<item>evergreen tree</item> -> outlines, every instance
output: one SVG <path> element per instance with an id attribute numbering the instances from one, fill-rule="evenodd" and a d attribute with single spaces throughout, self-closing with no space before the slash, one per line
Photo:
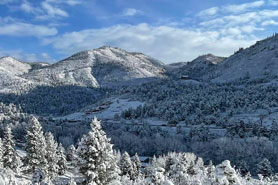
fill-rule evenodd
<path id="1" fill-rule="evenodd" d="M 0 137 L 0 159 L 4 158 L 3 157 L 3 149 L 4 151 L 2 140 Z M 0 160 L 0 168 L 1 168 L 3 164 L 2 165 L 2 160 Z"/>
<path id="2" fill-rule="evenodd" d="M 76 160 L 76 149 L 74 145 L 70 145 L 67 150 L 67 159 L 68 161 L 72 161 Z"/>
<path id="3" fill-rule="evenodd" d="M 106 133 L 102 130 L 100 121 L 95 117 L 91 123 L 91 130 L 88 135 L 83 138 L 78 150 L 79 150 L 80 156 L 83 160 L 83 164 L 81 168 L 81 172 L 85 175 L 87 183 L 88 184 L 102 185 L 106 185 L 118 178 L 119 169 L 116 163 L 115 157 L 113 154 L 113 146 L 110 142 L 110 139 L 107 138 Z"/>
<path id="4" fill-rule="evenodd" d="M 58 174 L 60 175 L 64 175 L 66 171 L 67 167 L 66 163 L 67 161 L 66 162 L 66 157 L 64 153 L 64 149 L 61 143 L 60 142 L 57 153 L 58 159 L 58 164 L 57 162 L 58 168 Z"/>
<path id="5" fill-rule="evenodd" d="M 261 162 L 257 164 L 257 174 L 260 174 L 264 176 L 265 177 L 267 177 L 273 174 L 271 165 L 270 161 L 266 158 L 264 158 Z"/>
<path id="6" fill-rule="evenodd" d="M 26 145 L 26 149 L 27 155 L 24 161 L 25 166 L 27 167 L 30 172 L 34 173 L 36 168 L 37 168 L 47 173 L 48 165 L 46 158 L 46 153 L 47 155 L 46 149 L 46 145 L 45 138 L 43 134 L 42 128 L 38 120 L 34 117 L 32 117 L 29 121 L 29 126 L 26 137 L 27 142 Z"/>
<path id="7" fill-rule="evenodd" d="M 16 156 L 16 152 L 14 148 L 15 146 L 15 144 L 13 140 L 13 137 L 11 129 L 9 126 L 7 126 L 4 133 L 3 146 L 3 157 L 2 155 L 3 167 L 5 168 L 9 168 L 15 171 L 17 170 L 18 166 L 18 161 Z"/>
<path id="8" fill-rule="evenodd" d="M 47 149 L 46 154 L 46 159 L 48 163 L 48 172 L 51 178 L 55 177 L 58 172 L 58 164 L 57 166 L 58 160 L 57 149 L 58 145 L 56 141 L 54 139 L 54 135 L 53 137 L 52 133 L 48 132 L 46 135 L 46 145 Z"/>
<path id="9" fill-rule="evenodd" d="M 133 160 L 133 166 L 134 174 L 133 174 L 135 179 L 139 177 L 140 176 L 141 166 L 142 168 L 141 162 L 137 153 L 136 153 Z"/>
<path id="10" fill-rule="evenodd" d="M 122 176 L 127 175 L 132 179 L 134 176 L 133 164 L 129 155 L 127 152 L 124 152 L 121 158 L 120 162 L 120 166 L 121 174 Z"/>

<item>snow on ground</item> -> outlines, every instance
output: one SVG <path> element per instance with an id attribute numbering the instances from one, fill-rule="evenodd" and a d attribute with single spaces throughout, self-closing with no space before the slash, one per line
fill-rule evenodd
<path id="1" fill-rule="evenodd" d="M 273 121 L 278 121 L 278 116 L 277 107 L 275 110 L 274 108 L 270 114 L 267 110 L 260 109 L 262 110 L 257 110 L 256 112 L 250 113 L 238 114 L 233 116 L 230 120 L 231 121 L 237 122 L 242 121 L 245 123 L 259 123 L 261 118 L 263 121 L 263 125 L 269 128 L 271 127 Z"/>
<path id="2" fill-rule="evenodd" d="M 111 98 L 105 99 L 105 100 L 92 105 L 81 111 L 68 115 L 61 117 L 57 117 L 54 119 L 80 120 L 84 120 L 91 119 L 96 116 L 97 117 L 102 120 L 109 120 L 114 119 L 114 115 L 116 114 L 120 114 L 121 112 L 130 108 L 135 108 L 141 105 L 143 106 L 144 104 L 143 102 L 131 100 L 129 99 L 122 99 L 118 97 L 117 98 L 113 97 L 115 98 Z"/>

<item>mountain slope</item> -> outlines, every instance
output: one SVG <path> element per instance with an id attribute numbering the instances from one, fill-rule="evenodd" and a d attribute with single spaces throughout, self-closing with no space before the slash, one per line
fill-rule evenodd
<path id="1" fill-rule="evenodd" d="M 25 73 L 28 73 L 31 68 L 32 68 L 30 64 L 24 63 L 17 60 L 11 57 L 3 57 L 1 58 L 0 59 L 0 70 L 13 75 L 21 75 Z"/>
<path id="2" fill-rule="evenodd" d="M 5 92 L 9 91 L 13 89 L 17 89 L 22 87 L 29 83 L 28 80 L 25 79 L 21 77 L 23 74 L 28 73 L 31 68 L 33 68 L 29 64 L 21 62 L 11 57 L 3 57 L 1 58 L 0 59 L 0 92 Z"/>
<path id="3" fill-rule="evenodd" d="M 213 72 L 215 77 L 213 79 L 214 82 L 224 82 L 236 80 L 242 78 L 253 80 L 261 78 L 268 78 L 270 79 L 278 75 L 278 34 L 274 35 L 274 36 L 258 42 L 254 45 L 246 49 L 241 49 L 233 55 L 228 58 L 220 64 L 218 65 L 217 69 Z"/>
<path id="4" fill-rule="evenodd" d="M 102 47 L 97 49 L 80 52 L 55 64 L 31 72 L 26 75 L 26 78 L 36 81 L 43 81 L 44 83 L 51 84 L 76 85 L 96 87 L 103 86 L 124 84 L 135 80 L 144 79 L 159 78 L 164 76 L 165 69 L 164 68 L 164 64 L 140 53 L 130 53 L 120 49 L 111 47 Z"/>
<path id="5" fill-rule="evenodd" d="M 205 76 L 211 74 L 211 72 L 215 69 L 217 65 L 224 61 L 226 59 L 223 57 L 215 56 L 211 54 L 207 54 L 198 57 L 192 61 L 190 62 L 184 63 L 180 63 L 168 65 L 168 66 L 172 68 L 176 68 L 174 71 L 173 69 L 171 70 L 174 74 L 175 72 L 177 76 L 186 75 L 190 76 L 191 78 L 198 79 L 202 79 L 204 75 Z"/>

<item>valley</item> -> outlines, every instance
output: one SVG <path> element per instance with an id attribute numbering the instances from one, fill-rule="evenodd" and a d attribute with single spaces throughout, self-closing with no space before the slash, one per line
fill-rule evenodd
<path id="1" fill-rule="evenodd" d="M 92 50 L 82 51 L 54 64 L 34 63 L 21 62 L 11 57 L 4 57 L 0 59 L 0 102 L 0 115 L 2 122 L 0 129 L 0 133 L 4 134 L 7 124 L 11 127 L 16 143 L 16 147 L 22 159 L 26 154 L 22 146 L 26 145 L 26 131 L 31 118 L 33 124 L 39 121 L 44 132 L 51 132 L 56 141 L 67 149 L 71 146 L 78 147 L 82 141 L 82 136 L 94 131 L 91 121 L 95 124 L 99 124 L 96 118 L 101 120 L 102 127 L 121 157 L 125 151 L 130 155 L 138 154 L 141 158 L 146 157 L 151 159 L 154 155 L 162 160 L 172 158 L 182 158 L 181 154 L 168 152 L 187 152 L 183 155 L 191 155 L 194 165 L 198 165 L 197 158 L 202 159 L 207 171 L 211 160 L 218 168 L 225 163 L 226 167 L 246 171 L 256 179 L 259 164 L 266 159 L 271 165 L 274 174 L 278 172 L 277 140 L 278 136 L 278 66 L 277 43 L 278 37 L 277 34 L 261 41 L 246 49 L 241 49 L 228 58 L 220 57 L 209 54 L 201 56 L 191 62 L 185 62 L 167 65 L 157 60 L 140 53 L 134 53 L 107 46 Z M 82 181 L 83 176 L 78 172 L 74 173 L 74 162 L 68 162 L 69 170 L 59 177 L 60 182 L 72 180 L 72 176 Z M 153 163 L 145 164 L 147 169 L 153 165 L 162 165 Z M 95 125 L 96 129 L 100 127 Z M 196 176 L 191 178 L 200 178 Z"/>

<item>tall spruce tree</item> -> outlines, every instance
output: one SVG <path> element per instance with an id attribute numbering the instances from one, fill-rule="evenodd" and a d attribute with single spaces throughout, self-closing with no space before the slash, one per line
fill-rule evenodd
<path id="1" fill-rule="evenodd" d="M 51 178 L 54 178 L 58 173 L 58 160 L 57 149 L 58 145 L 56 141 L 55 142 L 54 137 L 52 133 L 48 132 L 45 137 L 46 139 L 46 144 L 47 148 L 46 155 L 46 159 L 48 163 L 48 172 Z"/>
<path id="2" fill-rule="evenodd" d="M 16 152 L 14 148 L 15 146 L 15 144 L 13 140 L 13 137 L 11 129 L 8 125 L 5 129 L 3 143 L 3 153 L 2 157 L 3 165 L 4 168 L 9 168 L 15 171 L 17 170 L 19 164 L 16 156 Z"/>
<path id="3" fill-rule="evenodd" d="M 74 145 L 70 145 L 67 150 L 67 159 L 68 161 L 72 161 L 76 160 L 76 149 Z"/>
<path id="4" fill-rule="evenodd" d="M 3 164 L 1 159 L 3 158 L 3 148 L 4 150 L 2 140 L 0 137 L 0 168 L 3 167 Z"/>
<path id="5" fill-rule="evenodd" d="M 141 169 L 142 165 L 140 160 L 138 154 L 136 153 L 133 160 L 133 166 L 134 172 L 133 176 L 134 174 L 134 179 L 138 178 L 139 177 L 141 173 Z"/>
<path id="6" fill-rule="evenodd" d="M 82 146 L 79 146 L 79 154 L 83 161 L 83 164 L 80 170 L 86 177 L 86 184 L 97 185 L 106 185 L 117 179 L 119 174 L 119 168 L 116 163 L 115 157 L 113 153 L 113 146 L 110 142 L 110 139 L 107 138 L 106 133 L 102 130 L 100 121 L 95 117 L 91 123 L 91 130 L 81 141 Z"/>
<path id="7" fill-rule="evenodd" d="M 46 157 L 47 154 L 46 149 L 46 144 L 44 135 L 42 129 L 41 125 L 38 120 L 34 117 L 32 117 L 29 121 L 29 126 L 26 137 L 27 142 L 26 145 L 26 149 L 27 155 L 24 161 L 25 166 L 27 167 L 28 171 L 34 173 L 36 169 L 40 169 L 41 170 L 46 174 L 48 170 L 48 165 Z"/>
<path id="8" fill-rule="evenodd" d="M 131 160 L 130 155 L 126 152 L 124 152 L 121 158 L 120 163 L 120 168 L 122 177 L 124 175 L 130 176 L 129 177 L 132 179 L 134 175 L 133 164 Z"/>
<path id="9" fill-rule="evenodd" d="M 265 177 L 267 177 L 273 174 L 272 167 L 270 161 L 266 158 L 265 157 L 262 161 L 257 164 L 257 174 L 260 174 L 264 176 Z"/>
<path id="10" fill-rule="evenodd" d="M 58 174 L 60 175 L 64 175 L 66 171 L 67 167 L 66 162 L 67 162 L 66 157 L 64 153 L 64 149 L 61 143 L 60 142 L 57 153 L 58 161 L 57 166 L 58 164 Z"/>

